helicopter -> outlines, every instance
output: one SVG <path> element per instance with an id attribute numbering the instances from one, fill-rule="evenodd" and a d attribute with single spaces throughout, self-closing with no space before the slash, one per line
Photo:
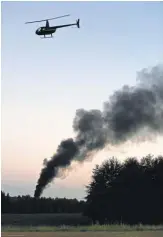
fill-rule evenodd
<path id="1" fill-rule="evenodd" d="M 80 28 L 79 21 L 80 23 L 80 19 L 77 20 L 76 23 L 62 25 L 50 26 L 49 21 L 50 20 L 52 20 L 68 16 L 71 16 L 69 15 L 62 15 L 64 16 L 60 16 L 53 18 L 46 19 L 42 20 L 27 22 L 24 23 L 26 24 L 40 22 L 46 21 L 46 25 L 37 29 L 35 32 L 36 35 L 43 36 L 41 35 L 45 36 L 42 38 L 51 38 L 54 36 L 51 34 L 55 33 L 58 28 L 69 27 L 67 26 L 72 26 L 76 25 L 79 29 Z M 46 35 L 51 35 L 51 37 L 46 37 Z"/>

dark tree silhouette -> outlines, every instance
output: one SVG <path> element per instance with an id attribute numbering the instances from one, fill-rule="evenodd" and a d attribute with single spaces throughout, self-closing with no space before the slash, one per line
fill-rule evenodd
<path id="1" fill-rule="evenodd" d="M 101 166 L 97 166 L 93 169 L 92 176 L 92 180 L 86 188 L 86 201 L 79 201 L 75 199 L 58 198 L 54 199 L 50 198 L 35 198 L 28 195 L 24 196 L 11 197 L 8 193 L 6 194 L 1 190 L 1 199 L 2 213 L 18 213 L 22 214 L 29 213 L 80 213 L 92 219 L 93 223 L 99 222 L 100 224 L 109 223 L 117 223 L 136 224 L 140 223 L 145 224 L 163 224 L 163 156 L 155 157 L 151 155 L 147 155 L 149 156 L 143 157 L 139 160 L 135 157 L 127 158 L 123 163 L 114 157 L 104 162 Z"/>
<path id="2" fill-rule="evenodd" d="M 2 190 L 1 193 L 1 212 L 4 213 L 9 213 L 10 211 L 11 206 L 10 197 L 8 193 L 7 192 L 7 196 Z"/>
<path id="3" fill-rule="evenodd" d="M 149 154 L 148 156 L 144 157 L 139 161 L 134 157 L 128 158 L 122 163 L 114 158 L 104 162 L 101 166 L 97 166 L 93 171 L 92 179 L 91 183 L 87 187 L 86 205 L 85 207 L 84 214 L 92 219 L 93 223 L 97 221 L 101 224 L 108 223 L 118 223 L 136 224 L 140 223 L 147 224 L 159 224 L 163 223 L 163 157 L 159 156 L 155 158 Z"/>
<path id="4" fill-rule="evenodd" d="M 2 213 L 17 213 L 21 214 L 36 213 L 82 213 L 84 209 L 85 202 L 83 201 L 79 201 L 76 199 L 56 198 L 57 199 L 47 198 L 42 198 L 38 199 L 31 197 L 28 195 L 24 196 L 10 197 L 8 193 L 7 196 L 2 190 L 1 192 L 1 199 Z"/>

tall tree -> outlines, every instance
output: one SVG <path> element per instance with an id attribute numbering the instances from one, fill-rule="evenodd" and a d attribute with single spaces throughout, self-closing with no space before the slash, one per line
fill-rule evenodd
<path id="1" fill-rule="evenodd" d="M 121 164 L 116 158 L 112 158 L 102 164 L 100 167 L 98 166 L 93 170 L 92 181 L 87 187 L 86 206 L 85 215 L 91 217 L 93 221 L 98 220 L 100 224 L 108 222 L 106 223 L 121 222 L 131 224 L 143 223 L 146 224 L 158 224 L 163 223 L 163 157 L 161 156 L 155 158 L 150 155 L 144 157 L 139 161 L 134 157 L 128 158 Z"/>

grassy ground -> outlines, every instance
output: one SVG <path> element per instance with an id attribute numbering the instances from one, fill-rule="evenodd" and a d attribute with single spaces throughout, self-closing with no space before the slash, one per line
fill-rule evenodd
<path id="1" fill-rule="evenodd" d="M 1 237 L 7 237 L 11 236 L 20 237 L 162 237 L 163 235 L 163 231 L 141 231 L 134 231 L 130 232 L 89 232 L 85 233 L 81 232 L 44 232 L 30 232 L 6 233 L 2 233 Z"/>
<path id="2" fill-rule="evenodd" d="M 121 232 L 146 231 L 162 231 L 162 235 L 163 233 L 163 226 L 148 226 L 138 225 L 132 226 L 126 225 L 120 224 L 122 225 L 102 225 L 80 226 L 72 227 L 74 226 L 52 226 L 36 226 L 38 227 L 32 226 L 19 226 L 21 227 L 15 226 L 1 226 L 2 231 L 5 232 L 72 232 L 70 233 L 75 232 Z"/>
<path id="3" fill-rule="evenodd" d="M 122 225 L 91 225 L 89 219 L 84 217 L 80 214 L 1 214 L 1 236 L 4 237 L 14 236 L 17 237 L 70 237 L 68 236 L 75 237 L 163 237 L 163 225 L 157 226 L 148 226 L 138 225 L 132 226 L 126 225 L 120 224 Z M 64 225 L 60 225 L 61 222 Z"/>

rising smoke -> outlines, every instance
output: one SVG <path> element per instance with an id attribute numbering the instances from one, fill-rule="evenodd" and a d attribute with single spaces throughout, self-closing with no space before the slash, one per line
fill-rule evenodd
<path id="1" fill-rule="evenodd" d="M 132 138 L 131 137 L 144 128 L 146 128 L 153 133 L 158 133 L 162 134 L 163 130 L 163 68 L 161 64 L 149 70 L 145 69 L 138 73 L 138 78 L 137 76 L 138 84 L 134 87 L 125 86 L 120 90 L 116 91 L 104 104 L 103 111 L 97 110 L 93 110 L 87 111 L 83 109 L 76 110 L 76 115 L 73 122 L 73 128 L 76 133 L 76 138 L 70 138 L 61 142 L 55 155 L 50 160 L 46 160 L 37 183 L 34 195 L 35 197 L 39 197 L 42 193 L 44 189 L 58 174 L 60 168 L 66 168 L 71 164 L 72 160 L 84 161 L 87 157 L 88 152 L 95 150 L 99 150 L 110 144 L 116 145 Z"/>

